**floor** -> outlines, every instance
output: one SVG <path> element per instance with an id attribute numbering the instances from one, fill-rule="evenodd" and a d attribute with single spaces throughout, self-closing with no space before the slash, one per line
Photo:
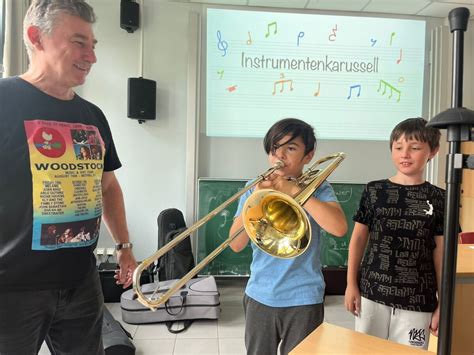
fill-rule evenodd
<path id="1" fill-rule="evenodd" d="M 244 316 L 242 303 L 245 281 L 234 279 L 218 280 L 218 288 L 220 293 L 221 311 L 219 320 L 195 321 L 187 331 L 176 335 L 169 332 L 164 324 L 140 325 L 130 325 L 121 321 L 120 303 L 108 303 L 107 306 L 115 318 L 120 321 L 123 325 L 133 336 L 133 342 L 136 348 L 136 355 L 192 355 L 196 354 L 217 355 L 245 355 L 244 336 Z M 325 303 L 325 321 L 354 330 L 354 320 L 352 315 L 343 308 L 343 296 L 326 296 Z M 39 355 L 51 354 L 45 345 L 40 350 Z"/>

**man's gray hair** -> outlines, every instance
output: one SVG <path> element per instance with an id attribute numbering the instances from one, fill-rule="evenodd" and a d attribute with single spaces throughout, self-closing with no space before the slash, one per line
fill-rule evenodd
<path id="1" fill-rule="evenodd" d="M 30 58 L 33 51 L 33 48 L 27 36 L 27 30 L 29 26 L 37 26 L 41 32 L 48 35 L 52 33 L 57 20 L 60 15 L 66 14 L 79 17 L 89 23 L 93 23 L 97 20 L 92 7 L 83 0 L 33 0 L 25 16 L 23 26 L 23 38 Z"/>

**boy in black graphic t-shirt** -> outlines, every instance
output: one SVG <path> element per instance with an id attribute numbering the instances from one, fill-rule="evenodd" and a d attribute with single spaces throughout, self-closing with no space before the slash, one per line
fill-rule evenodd
<path id="1" fill-rule="evenodd" d="M 424 180 L 424 174 L 426 163 L 435 156 L 439 148 L 440 131 L 426 126 L 427 121 L 421 118 L 412 118 L 401 122 L 393 130 L 390 139 L 390 145 L 392 160 L 397 170 L 396 175 L 388 179 L 370 182 L 362 195 L 359 208 L 354 217 L 355 224 L 349 248 L 347 287 L 345 295 L 345 304 L 347 309 L 356 315 L 356 330 L 400 343 L 427 349 L 430 331 L 437 336 L 439 319 L 439 310 L 437 291 L 440 280 L 443 248 L 444 191 Z M 360 264 L 360 282 L 357 278 Z M 360 263 L 365 250 L 365 257 Z"/>

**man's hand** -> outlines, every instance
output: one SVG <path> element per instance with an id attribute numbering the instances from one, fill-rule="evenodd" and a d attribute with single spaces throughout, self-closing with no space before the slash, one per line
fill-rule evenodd
<path id="1" fill-rule="evenodd" d="M 131 249 L 122 249 L 117 252 L 117 261 L 120 269 L 115 270 L 115 274 L 114 278 L 115 278 L 117 284 L 122 284 L 124 289 L 128 287 L 132 284 L 132 276 L 134 271 L 137 266 L 137 263 Z"/>

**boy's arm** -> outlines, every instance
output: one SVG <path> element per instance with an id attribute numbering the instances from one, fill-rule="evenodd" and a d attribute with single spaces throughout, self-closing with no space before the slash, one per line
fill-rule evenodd
<path id="1" fill-rule="evenodd" d="M 308 213 L 312 216 L 322 229 L 335 236 L 342 237 L 346 234 L 348 227 L 344 213 L 338 202 L 324 202 L 314 197 L 310 197 L 303 206 Z"/>
<path id="2" fill-rule="evenodd" d="M 239 234 L 229 245 L 231 249 L 235 252 L 239 252 L 245 248 L 248 243 L 249 239 L 249 238 L 244 228 Z M 243 225 L 241 214 L 234 219 L 234 221 L 229 232 L 229 236 L 231 236 L 237 232 Z"/>
<path id="3" fill-rule="evenodd" d="M 444 251 L 444 236 L 435 236 L 435 240 L 436 246 L 434 250 L 433 251 L 433 259 L 436 276 L 437 283 L 438 289 L 438 299 L 439 297 L 441 284 L 442 266 L 443 257 Z"/>
<path id="4" fill-rule="evenodd" d="M 438 336 L 438 332 L 440 309 L 440 295 L 442 267 L 443 256 L 444 252 L 444 236 L 435 236 L 435 240 L 436 246 L 433 252 L 433 259 L 438 289 L 438 306 L 433 313 L 431 322 L 430 327 L 431 333 L 436 336 Z"/>
<path id="5" fill-rule="evenodd" d="M 305 210 L 309 213 L 322 229 L 335 236 L 343 237 L 347 231 L 347 222 L 343 211 L 338 202 L 333 201 L 329 202 L 324 202 L 314 197 L 310 197 L 303 206 Z M 294 183 L 294 182 L 280 176 L 270 176 L 270 178 L 260 183 L 258 188 L 272 188 L 293 197 L 297 195 L 302 189 Z"/>
<path id="6" fill-rule="evenodd" d="M 358 283 L 358 273 L 361 261 L 367 244 L 369 233 L 368 226 L 356 221 L 354 227 L 349 246 L 347 278 L 347 286 L 345 294 L 345 303 L 346 309 L 356 315 L 358 315 L 360 311 L 360 293 Z"/>

